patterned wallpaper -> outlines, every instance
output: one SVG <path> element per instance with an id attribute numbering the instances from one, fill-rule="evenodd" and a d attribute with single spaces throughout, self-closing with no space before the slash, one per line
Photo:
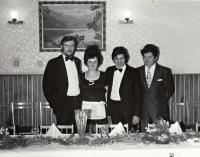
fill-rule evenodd
<path id="1" fill-rule="evenodd" d="M 172 69 L 173 73 L 200 73 L 200 68 L 199 63 L 200 53 L 197 53 L 200 49 L 200 1 L 160 0 L 106 0 L 106 35 L 107 40 L 106 43 L 107 47 L 106 52 L 102 52 L 104 57 L 104 62 L 100 69 L 104 71 L 108 66 L 113 65 L 111 58 L 111 54 L 114 47 L 119 46 L 125 46 L 129 51 L 130 56 L 129 65 L 136 67 L 141 66 L 143 63 L 140 53 L 140 49 L 146 44 L 151 43 L 159 46 L 161 54 L 159 59 L 159 63 Z M 0 63 L 0 74 L 18 74 L 29 73 L 31 74 L 38 73 L 42 74 L 49 59 L 57 56 L 61 53 L 55 52 L 39 52 L 39 39 L 38 6 L 38 0 L 0 0 Z M 9 25 L 10 16 L 9 13 L 13 10 L 18 10 L 19 14 L 19 19 L 24 21 L 24 25 Z M 128 25 L 119 24 L 118 21 L 124 19 L 123 14 L 124 10 L 131 10 L 131 19 L 134 20 L 134 24 Z M 13 66 L 13 61 L 17 58 L 20 62 L 20 67 Z M 77 52 L 75 55 L 81 59 L 83 58 L 83 52 Z M 43 66 L 37 66 L 38 61 L 43 61 Z M 87 69 L 83 63 L 83 71 Z"/>

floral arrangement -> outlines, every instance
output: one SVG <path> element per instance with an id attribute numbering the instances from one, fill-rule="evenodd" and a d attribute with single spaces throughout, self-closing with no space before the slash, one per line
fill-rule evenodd
<path id="1" fill-rule="evenodd" d="M 169 134 L 169 130 L 170 126 L 169 127 L 169 122 L 168 122 L 162 118 L 158 117 L 160 118 L 154 119 L 154 120 L 153 124 L 150 124 L 149 127 L 144 128 L 146 129 L 146 132 L 151 133 L 157 134 L 160 135 L 165 134 Z"/>
<path id="2" fill-rule="evenodd" d="M 168 122 L 162 118 L 158 117 L 160 118 L 155 118 L 153 124 L 151 124 L 146 128 L 146 132 L 142 139 L 143 139 L 143 142 L 148 144 L 152 143 L 159 144 L 169 144 L 170 142 L 173 143 L 179 144 L 180 142 L 188 140 L 187 139 L 187 137 L 183 134 L 180 135 L 176 134 L 170 134 L 169 129 L 170 127 L 169 122 Z"/>
<path id="3" fill-rule="evenodd" d="M 170 140 L 169 136 L 170 137 L 169 127 L 169 123 L 162 118 L 158 118 L 154 119 L 154 120 L 153 124 L 149 124 L 149 126 L 144 129 L 146 129 L 146 133 L 144 137 L 143 136 L 143 141 L 146 143 L 167 144 L 168 144 Z"/>
<path id="4" fill-rule="evenodd" d="M 114 137 L 104 138 L 99 137 L 94 135 L 88 134 L 84 137 L 86 138 L 80 138 L 76 136 L 73 134 L 69 135 L 71 136 L 66 137 L 62 137 L 56 138 L 48 137 L 36 136 L 32 139 L 33 138 L 25 138 L 25 136 L 18 136 L 14 138 L 8 137 L 5 139 L 2 145 L 0 145 L 0 149 L 9 149 L 7 150 L 14 149 L 20 147 L 22 148 L 31 147 L 43 146 L 52 143 L 50 142 L 58 143 L 61 145 L 68 146 L 79 145 L 98 146 L 110 145 L 116 143 L 120 143 L 133 144 L 133 145 L 137 144 L 142 143 L 142 139 L 140 135 L 138 134 L 132 134 L 118 135 Z"/>
<path id="5" fill-rule="evenodd" d="M 149 125 L 146 129 L 146 134 L 130 133 L 122 135 L 118 135 L 113 137 L 104 136 L 98 136 L 90 134 L 86 134 L 85 138 L 80 138 L 74 134 L 70 134 L 69 136 L 56 138 L 48 137 L 44 137 L 36 135 L 34 138 L 25 138 L 25 136 L 19 136 L 12 138 L 8 135 L 8 129 L 6 129 L 2 127 L 0 130 L 0 150 L 3 149 L 9 149 L 7 150 L 18 148 L 18 147 L 22 148 L 31 147 L 44 146 L 49 144 L 53 142 L 62 145 L 66 146 L 81 145 L 93 146 L 97 147 L 98 146 L 111 145 L 117 143 L 131 144 L 133 145 L 142 143 L 142 142 L 146 144 L 167 144 L 171 143 L 180 144 L 180 142 L 187 141 L 187 139 L 198 138 L 200 138 L 200 133 L 194 133 L 196 132 L 190 133 L 184 133 L 180 135 L 178 134 L 170 134 L 169 130 L 170 126 L 168 122 L 161 118 L 158 118 L 154 120 L 153 124 Z M 102 134 L 108 134 L 108 130 L 106 126 L 105 128 L 102 128 Z"/>
<path id="6" fill-rule="evenodd" d="M 200 138 L 200 132 L 187 132 L 185 133 L 184 133 L 187 139 Z"/>
<path id="7" fill-rule="evenodd" d="M 39 147 L 44 146 L 50 143 L 50 141 L 49 140 L 44 138 L 41 136 L 34 136 L 34 138 L 28 138 L 26 142 L 27 145 L 33 147 L 37 147 L 38 146 Z"/>
<path id="8" fill-rule="evenodd" d="M 0 140 L 2 140 L 8 135 L 9 135 L 8 129 L 3 127 L 1 127 L 0 130 Z"/>
<path id="9" fill-rule="evenodd" d="M 26 140 L 25 136 L 17 136 L 19 137 L 12 138 L 9 136 L 7 136 L 3 141 L 0 146 L 0 151 L 1 149 L 5 150 L 9 150 L 20 147 L 23 148 L 28 147 L 27 143 L 26 145 L 27 139 Z"/>
<path id="10" fill-rule="evenodd" d="M 138 134 L 132 134 L 118 135 L 114 137 L 104 137 L 104 138 L 89 134 L 86 135 L 85 138 L 80 138 L 73 135 L 75 134 L 71 134 L 68 138 L 61 138 L 53 139 L 49 137 L 49 139 L 52 143 L 53 142 L 68 146 L 76 145 L 80 145 L 97 146 L 110 145 L 116 143 L 136 144 L 142 143 L 142 140 L 140 135 Z"/>
<path id="11" fill-rule="evenodd" d="M 179 144 L 179 143 L 187 140 L 192 135 L 180 135 L 176 134 L 167 136 L 168 139 L 167 142 L 164 140 L 164 136 L 162 136 L 163 140 L 156 138 L 159 136 L 148 136 L 146 133 L 143 138 L 140 134 L 130 134 L 118 135 L 114 137 L 107 138 L 103 138 L 99 137 L 89 134 L 84 137 L 86 138 L 81 138 L 77 137 L 73 134 L 69 135 L 71 136 L 66 137 L 62 137 L 56 138 L 48 137 L 36 136 L 35 139 L 29 138 L 25 138 L 25 136 L 18 136 L 14 138 L 7 136 L 3 142 L 0 146 L 0 150 L 3 149 L 8 150 L 18 148 L 34 147 L 43 146 L 47 145 L 53 142 L 61 145 L 68 146 L 79 145 L 79 146 L 83 145 L 92 146 L 98 147 L 97 146 L 111 145 L 117 143 L 121 143 L 134 145 L 142 143 L 142 142 L 148 144 L 152 143 L 161 144 L 174 143 Z M 196 135 L 193 135 L 192 137 L 197 137 Z M 198 134 L 198 138 L 199 136 L 200 138 L 200 134 Z"/>

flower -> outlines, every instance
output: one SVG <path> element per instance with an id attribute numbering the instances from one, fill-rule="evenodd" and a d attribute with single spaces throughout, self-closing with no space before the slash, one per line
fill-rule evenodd
<path id="1" fill-rule="evenodd" d="M 5 135 L 9 135 L 8 128 L 6 128 L 5 131 Z"/>
<path id="2" fill-rule="evenodd" d="M 155 126 L 156 125 L 144 128 L 146 129 L 146 132 L 151 133 L 156 132 L 157 131 L 157 127 L 156 129 Z"/>
<path id="3" fill-rule="evenodd" d="M 0 132 L 0 139 L 4 139 L 7 135 L 9 135 L 8 129 L 6 128 L 1 127 Z"/>
<path id="4" fill-rule="evenodd" d="M 161 138 L 168 138 L 168 135 L 164 134 L 163 135 L 162 133 Z"/>
<path id="5" fill-rule="evenodd" d="M 3 134 L 4 130 L 3 126 L 0 130 L 0 134 Z"/>

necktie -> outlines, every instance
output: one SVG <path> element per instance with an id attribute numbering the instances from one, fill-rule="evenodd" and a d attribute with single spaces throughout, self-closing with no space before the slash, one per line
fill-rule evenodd
<path id="1" fill-rule="evenodd" d="M 116 67 L 115 66 L 115 71 L 119 70 L 120 73 L 121 71 L 122 73 L 123 69 L 119 69 Z"/>
<path id="2" fill-rule="evenodd" d="M 152 80 L 151 76 L 150 69 L 148 69 L 146 79 L 148 87 L 149 88 L 150 88 Z"/>
<path id="3" fill-rule="evenodd" d="M 72 61 L 75 59 L 72 57 L 65 57 L 65 60 L 68 61 L 70 59 Z"/>

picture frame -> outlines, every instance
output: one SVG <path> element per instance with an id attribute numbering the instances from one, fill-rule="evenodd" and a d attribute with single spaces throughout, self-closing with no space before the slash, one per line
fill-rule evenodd
<path id="1" fill-rule="evenodd" d="M 59 52 L 61 48 L 60 42 L 63 37 L 67 35 L 76 37 L 78 41 L 77 51 L 83 52 L 88 45 L 97 44 L 101 51 L 106 51 L 106 1 L 38 1 L 39 13 L 39 46 L 40 52 Z"/>

